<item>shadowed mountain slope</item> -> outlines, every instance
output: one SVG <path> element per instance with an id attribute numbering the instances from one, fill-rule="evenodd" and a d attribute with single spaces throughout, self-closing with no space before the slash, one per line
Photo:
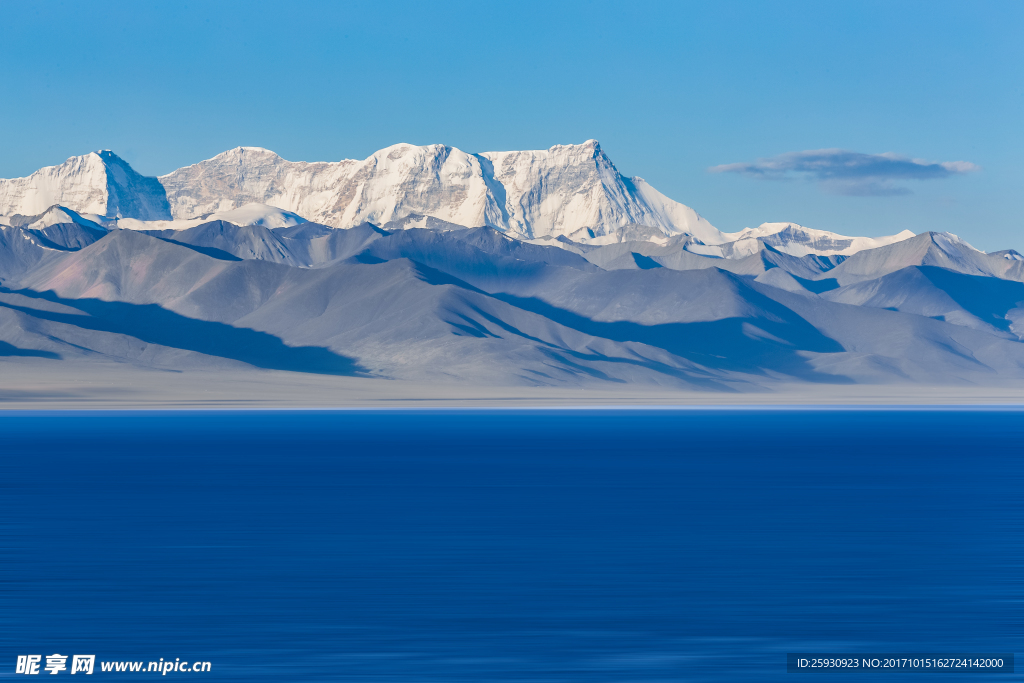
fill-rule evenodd
<path id="1" fill-rule="evenodd" d="M 1011 249 L 985 254 L 949 232 L 854 238 L 781 221 L 723 234 L 688 207 L 663 196 L 641 179 L 623 177 L 596 141 L 541 150 L 470 154 L 445 145 L 392 145 L 360 161 L 290 162 L 263 148 L 237 148 L 158 178 L 143 177 L 110 151 L 88 154 L 21 178 L 0 181 L 0 362 L 86 363 L 101 359 L 169 370 L 228 366 L 474 384 L 540 384 L 647 383 L 736 392 L 787 382 L 1017 383 L 1024 380 L 1024 256 Z"/>
<path id="2" fill-rule="evenodd" d="M 0 319 L 7 318 L 6 324 L 0 321 L 5 337 L 16 331 L 20 337 L 31 333 L 44 338 L 46 349 L 31 350 L 20 349 L 18 355 L 39 355 L 44 357 L 59 358 L 71 351 L 78 356 L 110 356 L 113 349 L 124 360 L 146 360 L 149 364 L 179 369 L 219 365 L 213 359 L 233 361 L 259 368 L 334 375 L 364 375 L 358 364 L 351 359 L 322 347 L 285 345 L 277 336 L 216 322 L 186 317 L 154 304 L 145 305 L 86 298 L 63 299 L 52 293 L 0 288 Z"/>
<path id="3" fill-rule="evenodd" d="M 827 300 L 863 306 L 895 310 L 943 320 L 962 326 L 986 330 L 995 334 L 1012 334 L 1013 338 L 1020 339 L 1023 331 L 1017 324 L 1024 319 L 1024 283 L 961 273 L 933 266 L 911 266 L 872 280 L 862 281 L 821 294 Z"/>
<path id="4" fill-rule="evenodd" d="M 8 352 L 85 360 L 98 355 L 155 367 L 205 367 L 228 363 L 333 374 L 367 373 L 374 377 L 504 384 L 654 383 L 731 392 L 777 382 L 987 382 L 1024 375 L 1024 348 L 1014 331 L 1024 284 L 931 266 L 904 268 L 842 286 L 830 276 L 846 264 L 842 257 L 792 256 L 764 246 L 744 259 L 703 258 L 705 267 L 683 270 L 661 266 L 605 270 L 574 251 L 513 240 L 491 229 L 386 231 L 367 225 L 340 232 L 312 224 L 276 229 L 215 222 L 180 231 L 143 232 L 115 230 L 80 248 L 52 249 L 19 235 L 34 263 L 3 292 L 0 340 Z M 931 259 L 928 235 L 902 251 L 877 258 L 881 271 L 907 258 Z M 747 261 L 752 272 L 737 274 L 714 266 Z M 847 277 L 863 276 L 864 265 Z"/>
<path id="5" fill-rule="evenodd" d="M 584 317 L 547 318 L 543 313 L 491 295 L 459 279 L 403 257 L 377 263 L 345 262 L 323 269 L 299 269 L 261 261 L 224 261 L 145 235 L 122 231 L 40 270 L 22 284 L 29 290 L 50 292 L 61 301 L 101 299 L 147 306 L 156 302 L 179 315 L 277 334 L 289 345 L 323 345 L 338 353 L 354 349 L 380 373 L 387 374 L 402 366 L 406 373 L 439 376 L 480 374 L 506 381 L 565 381 L 580 377 L 616 381 L 665 381 L 726 384 L 736 381 L 703 366 L 709 359 L 697 332 L 682 335 L 693 340 L 665 349 L 666 333 L 619 335 L 610 339 L 595 337 Z M 753 374 L 761 371 L 752 363 Z"/>
<path id="6" fill-rule="evenodd" d="M 1021 280 L 1022 262 L 1008 259 L 978 251 L 956 236 L 948 233 L 928 232 L 900 242 L 855 254 L 821 277 L 833 278 L 841 285 L 877 278 L 909 266 L 934 266 L 963 274 Z"/>

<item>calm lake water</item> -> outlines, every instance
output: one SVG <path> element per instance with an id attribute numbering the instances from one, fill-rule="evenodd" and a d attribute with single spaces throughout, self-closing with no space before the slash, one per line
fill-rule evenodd
<path id="1" fill-rule="evenodd" d="M 786 674 L 786 652 L 1024 652 L 1024 411 L 663 410 L 441 411 L 376 412 L 0 414 L 0 677 L 13 677 L 18 655 L 96 654 L 95 680 L 153 680 L 157 673 L 102 673 L 100 661 L 209 660 L 210 673 L 168 673 L 166 677 L 208 681 L 578 681 L 1023 680 L 1017 674 Z"/>

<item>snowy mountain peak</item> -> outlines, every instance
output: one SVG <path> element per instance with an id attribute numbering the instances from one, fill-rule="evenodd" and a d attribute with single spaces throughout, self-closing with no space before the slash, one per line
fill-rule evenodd
<path id="1" fill-rule="evenodd" d="M 931 232 L 930 235 L 933 243 L 945 251 L 953 253 L 960 253 L 964 248 L 975 252 L 982 253 L 979 249 L 975 248 L 958 235 L 948 232 Z"/>
<path id="2" fill-rule="evenodd" d="M 70 158 L 62 164 L 43 168 L 26 177 L 11 179 L 0 179 L 0 215 L 40 215 L 53 205 L 65 206 L 80 213 L 108 216 L 129 216 L 143 220 L 170 219 L 170 210 L 163 188 L 157 179 L 141 176 L 125 161 L 109 150 L 104 150 Z"/>
<path id="3" fill-rule="evenodd" d="M 268 149 L 240 146 L 158 178 L 144 178 L 109 149 L 71 159 L 59 166 L 45 168 L 26 178 L 0 181 L 0 215 L 38 215 L 56 203 L 82 213 L 113 218 L 144 221 L 190 219 L 228 212 L 252 204 L 267 205 L 332 227 L 345 228 L 367 222 L 378 224 L 399 223 L 408 218 L 420 217 L 466 227 L 489 226 L 516 237 L 530 238 L 585 234 L 602 241 L 621 241 L 627 234 L 690 235 L 709 245 L 722 242 L 721 233 L 688 207 L 666 198 L 641 179 L 622 177 L 595 139 L 580 144 L 551 146 L 548 150 L 470 153 L 442 144 L 421 146 L 405 143 L 388 146 L 364 159 L 329 162 L 289 162 Z"/>
<path id="4" fill-rule="evenodd" d="M 689 207 L 666 197 L 641 177 L 623 177 L 595 138 L 579 144 L 556 145 L 540 150 L 470 153 L 442 144 L 420 145 L 400 143 L 380 149 L 362 160 L 347 159 L 335 162 L 292 162 L 265 148 L 240 146 L 158 178 L 144 178 L 113 152 L 105 150 L 69 159 L 62 165 L 44 168 L 25 178 L 0 181 L 0 215 L 35 216 L 58 204 L 103 224 L 144 229 L 143 223 L 157 221 L 169 229 L 214 216 L 233 216 L 247 224 L 292 226 L 303 219 L 342 229 L 365 223 L 394 226 L 492 227 L 512 237 L 530 240 L 566 238 L 595 245 L 642 240 L 662 244 L 676 237 L 690 238 L 689 251 L 730 258 L 753 254 L 765 245 L 791 255 L 848 255 L 909 238 L 910 231 L 883 238 L 848 237 L 791 223 L 770 223 L 725 235 Z"/>
<path id="5" fill-rule="evenodd" d="M 558 145 L 551 146 L 547 151 L 555 154 L 564 152 L 575 153 L 593 156 L 600 154 L 604 154 L 599 142 L 595 139 L 590 139 L 580 144 Z"/>
<path id="6" fill-rule="evenodd" d="M 61 224 L 77 224 L 93 229 L 102 231 L 106 229 L 95 215 L 84 216 L 73 210 L 59 205 L 53 205 L 40 214 L 31 216 L 18 215 L 0 217 L 0 224 L 8 225 L 13 227 L 34 230 L 38 230 Z"/>
<path id="7" fill-rule="evenodd" d="M 828 255 L 850 255 L 866 249 L 871 249 L 905 240 L 915 236 L 913 232 L 906 230 L 894 235 L 875 238 L 861 237 L 851 237 L 822 230 L 814 229 L 788 222 L 761 223 L 757 228 L 746 228 L 735 233 L 728 233 L 724 235 L 728 242 L 741 247 L 746 242 L 759 241 L 779 251 L 795 256 L 804 256 L 809 254 Z M 751 247 L 740 251 L 751 252 Z"/>
<path id="8" fill-rule="evenodd" d="M 221 153 L 216 156 L 232 155 L 239 156 L 247 154 L 256 155 L 263 155 L 275 157 L 280 157 L 274 152 L 265 148 L 254 146 L 239 146 Z"/>
<path id="9" fill-rule="evenodd" d="M 236 149 L 161 177 L 174 218 L 186 218 L 231 210 L 252 202 L 275 206 L 332 227 L 347 228 L 367 221 L 379 225 L 398 222 L 410 217 L 425 217 L 465 227 L 490 226 L 517 237 L 532 238 L 573 234 L 583 230 L 610 241 L 620 241 L 622 232 L 643 225 L 665 235 L 690 234 L 707 243 L 720 243 L 722 234 L 688 207 L 668 199 L 643 181 L 622 177 L 595 139 L 578 145 L 555 145 L 547 150 L 471 153 L 440 144 L 422 146 L 402 143 L 383 148 L 363 160 L 345 160 L 337 162 L 290 162 L 267 150 Z"/>
<path id="10" fill-rule="evenodd" d="M 272 151 L 258 147 L 247 147 L 239 146 L 220 153 L 203 163 L 207 164 L 214 162 L 221 164 L 234 164 L 242 166 L 261 163 L 275 163 L 281 161 L 281 157 Z M 173 173 L 197 166 L 196 163 L 177 170 Z M 163 176 L 158 179 L 162 181 L 169 176 Z"/>

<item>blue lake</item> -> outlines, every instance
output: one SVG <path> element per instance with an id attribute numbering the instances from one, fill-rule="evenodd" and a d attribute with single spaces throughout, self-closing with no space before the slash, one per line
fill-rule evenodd
<path id="1" fill-rule="evenodd" d="M 786 652 L 1024 652 L 1024 411 L 718 410 L 217 412 L 195 413 L 5 413 L 0 420 L 0 677 L 14 677 L 17 655 L 96 654 L 95 680 L 153 680 L 157 673 L 101 673 L 100 661 L 209 660 L 210 673 L 168 673 L 166 677 L 208 681 L 574 681 L 979 680 L 978 674 L 786 674 Z M 981 675 L 981 680 L 1024 680 L 1019 673 Z"/>

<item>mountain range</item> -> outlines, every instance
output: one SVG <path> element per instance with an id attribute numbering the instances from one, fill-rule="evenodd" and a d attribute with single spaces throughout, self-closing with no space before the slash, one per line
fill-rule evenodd
<path id="1" fill-rule="evenodd" d="M 264 149 L 239 148 L 157 178 L 143 177 L 110 151 L 89 154 L 20 178 L 0 182 L 0 363 L 51 363 L 70 368 L 101 361 L 158 369 L 265 368 L 309 373 L 494 385 L 608 386 L 642 384 L 721 391 L 744 391 L 790 383 L 1000 385 L 1024 379 L 1024 259 L 1013 250 L 985 254 L 950 233 L 904 233 L 884 238 L 849 237 L 781 222 L 724 234 L 690 208 L 662 195 L 640 178 L 624 178 L 595 141 L 537 151 L 470 154 L 445 146 L 394 145 L 360 161 L 291 163 Z"/>

